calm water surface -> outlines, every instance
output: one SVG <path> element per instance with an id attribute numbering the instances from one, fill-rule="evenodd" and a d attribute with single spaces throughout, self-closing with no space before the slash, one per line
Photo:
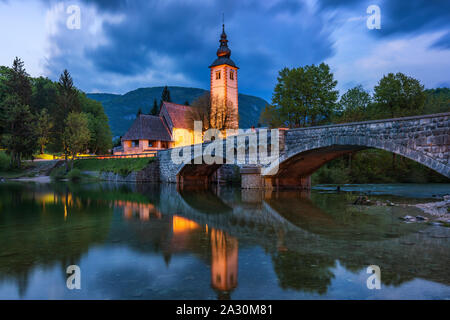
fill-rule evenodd
<path id="1" fill-rule="evenodd" d="M 415 203 L 433 201 L 433 196 L 450 193 L 450 185 L 373 185 L 345 186 L 340 189 L 353 192 L 334 193 L 334 186 L 323 186 L 309 193 L 242 191 L 236 188 L 222 188 L 205 191 L 184 190 L 180 192 L 173 186 L 102 184 L 57 184 L 1 183 L 0 191 L 0 299 L 392 299 L 450 299 L 450 228 L 421 223 L 403 223 L 399 216 L 423 214 L 418 209 L 407 206 L 355 206 L 350 204 L 360 192 L 371 192 L 371 199 L 378 200 L 388 199 L 397 203 Z M 69 290 L 66 286 L 66 267 L 75 264 L 81 268 L 81 290 Z M 366 271 L 369 264 L 381 267 L 381 290 L 368 290 L 366 283 L 369 276 Z"/>

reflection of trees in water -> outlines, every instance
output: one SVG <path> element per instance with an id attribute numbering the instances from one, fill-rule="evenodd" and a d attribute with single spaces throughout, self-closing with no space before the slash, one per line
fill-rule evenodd
<path id="1" fill-rule="evenodd" d="M 0 187 L 0 201 L 3 205 L 0 217 L 0 224 L 4 226 L 0 236 L 0 241 L 2 248 L 0 255 L 0 279 L 16 279 L 19 290 L 19 295 L 23 296 L 26 292 L 29 275 L 37 265 L 45 270 L 53 268 L 56 264 L 60 266 L 61 273 L 66 277 L 66 267 L 72 264 L 78 264 L 82 256 L 93 244 L 103 242 L 108 234 L 112 211 L 103 201 L 91 201 L 85 198 L 81 198 L 71 192 L 70 188 L 59 188 L 55 191 L 41 185 L 17 185 Z"/>
<path id="2" fill-rule="evenodd" d="M 272 255 L 272 260 L 274 264 L 274 268 L 279 280 L 280 287 L 284 289 L 292 289 L 312 293 L 325 294 L 333 278 L 335 277 L 330 268 L 335 267 L 335 260 L 331 257 L 324 256 L 320 255 L 306 254 L 290 251 L 281 251 Z"/>

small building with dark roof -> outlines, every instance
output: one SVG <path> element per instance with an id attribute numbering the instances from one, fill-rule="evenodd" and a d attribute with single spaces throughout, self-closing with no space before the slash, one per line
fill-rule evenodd
<path id="1" fill-rule="evenodd" d="M 142 114 L 138 115 L 128 131 L 121 139 L 122 147 L 115 149 L 114 154 L 119 155 L 148 153 L 163 149 L 181 146 L 188 145 L 193 143 L 193 134 L 192 129 L 187 120 L 190 106 L 181 105 L 169 102 L 163 102 L 160 112 L 158 116 Z"/>

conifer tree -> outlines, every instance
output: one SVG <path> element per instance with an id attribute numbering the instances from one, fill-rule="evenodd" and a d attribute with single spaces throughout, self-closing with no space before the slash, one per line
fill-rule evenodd
<path id="1" fill-rule="evenodd" d="M 158 115 L 159 111 L 158 104 L 157 105 L 157 101 L 155 98 L 154 101 L 153 106 L 150 112 L 150 115 Z"/>

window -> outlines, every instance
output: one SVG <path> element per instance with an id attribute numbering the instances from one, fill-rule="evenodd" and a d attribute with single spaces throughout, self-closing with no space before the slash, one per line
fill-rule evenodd
<path id="1" fill-rule="evenodd" d="M 216 72 L 216 80 L 219 80 L 221 76 L 220 71 Z"/>
<path id="2" fill-rule="evenodd" d="M 233 80 L 234 80 L 234 70 L 230 70 L 230 79 Z"/>

